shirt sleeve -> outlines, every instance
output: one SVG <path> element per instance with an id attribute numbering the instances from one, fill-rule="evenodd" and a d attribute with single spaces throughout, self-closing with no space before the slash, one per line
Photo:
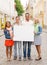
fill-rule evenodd
<path id="1" fill-rule="evenodd" d="M 42 27 L 40 26 L 38 27 L 38 31 L 37 35 L 40 35 L 42 32 Z"/>
<path id="2" fill-rule="evenodd" d="M 4 34 L 7 34 L 7 30 L 5 28 L 4 30 Z"/>

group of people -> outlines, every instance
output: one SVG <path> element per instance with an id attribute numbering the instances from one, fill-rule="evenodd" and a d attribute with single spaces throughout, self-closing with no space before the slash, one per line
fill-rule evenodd
<path id="1" fill-rule="evenodd" d="M 22 42 L 23 42 L 23 58 L 25 61 L 27 57 L 29 59 L 27 60 L 32 60 L 31 55 L 31 45 L 34 44 L 36 48 L 38 54 L 38 58 L 35 59 L 36 61 L 41 60 L 41 35 L 40 35 L 42 32 L 42 28 L 40 24 L 39 25 L 39 20 L 37 19 L 36 18 L 33 22 L 30 18 L 30 14 L 28 13 L 26 13 L 25 16 L 25 20 L 21 22 L 20 20 L 20 16 L 16 16 L 15 20 L 15 24 L 12 26 L 9 20 L 8 22 L 7 20 L 4 31 L 5 36 L 5 40 L 6 52 L 7 60 L 11 60 L 12 52 L 12 48 L 14 44 L 14 60 L 17 60 L 17 55 L 18 57 L 17 52 L 17 45 L 18 43 L 18 48 L 19 60 L 21 60 L 22 56 Z M 19 41 L 18 39 L 18 41 L 13 39 L 15 37 L 14 34 L 14 30 L 15 26 L 20 27 L 18 26 L 23 24 L 26 25 L 32 24 L 34 27 L 34 33 L 33 31 L 34 35 L 34 41 Z M 27 47 L 27 43 L 28 45 L 28 50 Z M 23 31 L 23 33 L 24 33 L 24 32 Z"/>

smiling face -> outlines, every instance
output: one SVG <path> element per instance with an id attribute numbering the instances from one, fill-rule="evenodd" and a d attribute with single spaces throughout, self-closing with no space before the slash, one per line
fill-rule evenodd
<path id="1" fill-rule="evenodd" d="M 11 25 L 12 24 L 8 21 L 7 20 L 5 27 L 8 27 L 8 29 Z"/>
<path id="2" fill-rule="evenodd" d="M 19 23 L 20 19 L 20 17 L 18 15 L 16 18 L 16 23 Z"/>
<path id="3" fill-rule="evenodd" d="M 37 19 L 35 19 L 35 24 L 38 24 L 39 22 L 39 20 Z"/>
<path id="4" fill-rule="evenodd" d="M 28 13 L 25 14 L 25 18 L 28 22 L 30 19 L 30 14 Z"/>

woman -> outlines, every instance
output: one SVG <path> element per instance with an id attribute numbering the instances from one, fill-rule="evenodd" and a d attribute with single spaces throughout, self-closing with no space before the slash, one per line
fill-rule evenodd
<path id="1" fill-rule="evenodd" d="M 5 37 L 6 39 L 5 40 L 6 52 L 7 59 L 10 60 L 12 55 L 12 47 L 14 43 L 12 39 L 13 37 L 13 33 L 11 25 L 12 24 L 8 21 L 7 20 L 4 31 Z"/>
<path id="2" fill-rule="evenodd" d="M 34 33 L 35 31 L 35 35 L 34 44 L 35 44 L 38 55 L 38 58 L 34 60 L 38 60 L 36 61 L 41 60 L 41 38 L 42 28 L 39 23 L 39 20 L 37 19 L 36 18 L 34 26 L 35 30 Z"/>

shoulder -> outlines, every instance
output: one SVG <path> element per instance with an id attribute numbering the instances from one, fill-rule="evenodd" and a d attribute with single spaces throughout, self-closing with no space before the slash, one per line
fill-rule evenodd
<path id="1" fill-rule="evenodd" d="M 17 26 L 16 22 L 15 25 L 14 24 L 13 28 L 14 30 Z"/>
<path id="2" fill-rule="evenodd" d="M 6 30 L 8 29 L 4 29 L 4 32 L 8 31 Z"/>
<path id="3" fill-rule="evenodd" d="M 8 30 L 6 29 L 4 29 L 4 34 L 7 34 Z"/>
<path id="4" fill-rule="evenodd" d="M 34 21 L 32 20 L 30 20 L 30 24 L 33 25 L 34 25 Z"/>
<path id="5" fill-rule="evenodd" d="M 12 27 L 11 25 L 10 30 L 13 30 L 13 26 Z"/>
<path id="6" fill-rule="evenodd" d="M 25 20 L 24 21 L 23 19 L 22 24 L 25 24 Z"/>
<path id="7" fill-rule="evenodd" d="M 16 26 L 16 22 L 13 26 L 14 28 Z"/>
<path id="8" fill-rule="evenodd" d="M 39 28 L 43 28 L 42 27 L 39 23 L 38 26 Z"/>

